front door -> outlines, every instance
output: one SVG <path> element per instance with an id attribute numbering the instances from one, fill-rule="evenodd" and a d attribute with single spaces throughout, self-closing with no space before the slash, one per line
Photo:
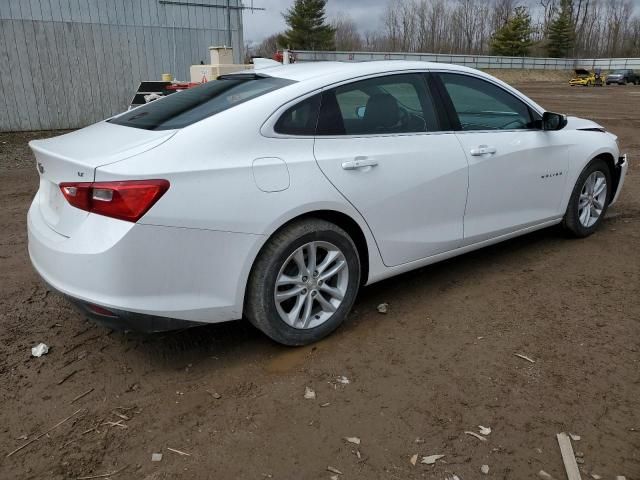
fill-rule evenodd
<path id="1" fill-rule="evenodd" d="M 556 218 L 562 214 L 560 210 L 569 166 L 568 145 L 563 144 L 561 132 L 543 131 L 539 128 L 539 116 L 521 100 L 502 87 L 480 78 L 464 74 L 440 73 L 442 84 L 459 123 L 457 136 L 469 161 L 469 192 L 464 222 L 465 244 L 472 244 Z"/>

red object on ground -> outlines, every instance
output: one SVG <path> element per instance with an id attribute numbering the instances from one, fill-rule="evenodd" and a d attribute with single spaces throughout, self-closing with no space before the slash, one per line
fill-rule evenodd
<path id="1" fill-rule="evenodd" d="M 187 83 L 173 83 L 165 87 L 167 91 L 168 90 L 176 91 L 183 90 L 196 87 L 202 84 L 200 83 L 193 82 L 189 82 Z"/>

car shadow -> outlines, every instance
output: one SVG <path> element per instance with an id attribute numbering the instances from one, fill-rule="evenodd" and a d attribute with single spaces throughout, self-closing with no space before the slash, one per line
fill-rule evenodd
<path id="1" fill-rule="evenodd" d="M 470 274 L 476 275 L 488 267 L 525 253 L 559 247 L 567 238 L 558 227 L 552 227 L 519 237 L 393 277 L 361 289 L 349 322 L 334 334 L 332 340 L 339 342 L 342 334 L 355 332 L 359 324 L 368 321 L 368 312 L 375 312 L 375 306 L 381 299 L 392 304 L 395 296 L 418 291 L 422 289 L 445 288 L 453 279 Z M 127 351 L 132 351 L 144 356 L 153 363 L 164 363 L 196 362 L 201 359 L 213 357 L 230 361 L 247 361 L 247 356 L 257 361 L 292 349 L 273 342 L 250 324 L 247 320 L 235 321 L 196 327 L 179 331 L 148 335 L 133 333 L 121 334 L 130 347 Z M 327 346 L 334 344 L 327 341 Z"/>

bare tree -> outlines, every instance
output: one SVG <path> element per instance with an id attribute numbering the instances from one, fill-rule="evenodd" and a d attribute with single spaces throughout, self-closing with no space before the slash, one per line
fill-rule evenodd
<path id="1" fill-rule="evenodd" d="M 278 49 L 278 39 L 281 34 L 274 34 L 264 39 L 258 47 L 253 51 L 252 55 L 265 58 L 272 58 Z"/>
<path id="2" fill-rule="evenodd" d="M 367 32 L 363 39 L 363 48 L 368 50 L 437 53 L 489 53 L 489 41 L 493 34 L 509 20 L 517 6 L 530 6 L 536 27 L 532 38 L 537 44 L 532 48 L 543 54 L 549 25 L 557 16 L 560 0 L 389 0 L 382 19 L 383 30 L 376 32 Z M 572 55 L 589 57 L 606 56 L 618 56 L 626 52 L 638 52 L 640 37 L 640 18 L 634 15 L 633 0 L 571 0 L 571 14 L 575 30 L 575 45 Z"/>
<path id="3" fill-rule="evenodd" d="M 335 38 L 336 50 L 341 51 L 355 51 L 363 49 L 363 40 L 358 30 L 357 25 L 349 15 L 340 14 L 332 23 L 332 25 L 335 30 Z"/>
<path id="4" fill-rule="evenodd" d="M 491 27 L 494 32 L 505 25 L 510 19 L 518 3 L 516 0 L 494 0 L 493 2 L 491 16 Z"/>

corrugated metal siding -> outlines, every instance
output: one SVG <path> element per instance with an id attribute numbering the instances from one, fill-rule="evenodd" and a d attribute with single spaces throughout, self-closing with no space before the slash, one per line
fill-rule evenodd
<path id="1" fill-rule="evenodd" d="M 160 78 L 162 73 L 173 73 L 178 79 L 189 80 L 189 65 L 209 62 L 208 46 L 228 44 L 226 9 L 201 6 L 164 4 L 157 0 L 0 0 L 0 112 L 0 131 L 15 131 L 78 128 L 96 122 L 126 109 L 140 81 Z M 231 15 L 235 61 L 239 63 L 243 44 L 241 11 L 234 9 Z M 185 0 L 183 2 L 225 6 L 227 0 Z M 231 6 L 238 6 L 241 0 L 231 0 Z"/>

